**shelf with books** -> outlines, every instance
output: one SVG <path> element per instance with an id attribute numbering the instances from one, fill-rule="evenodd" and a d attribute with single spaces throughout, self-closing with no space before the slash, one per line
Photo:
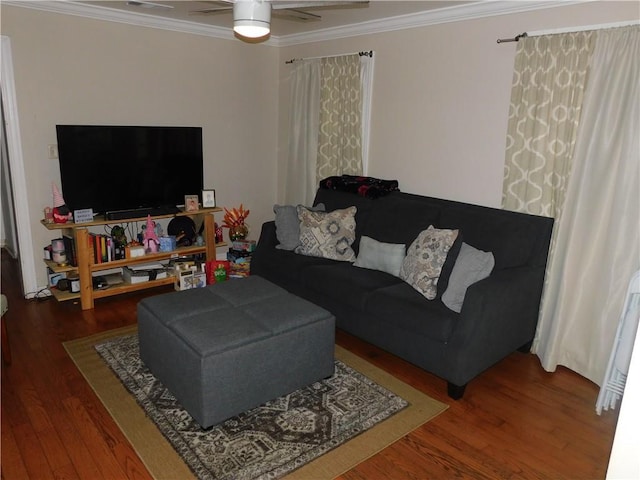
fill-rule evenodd
<path id="1" fill-rule="evenodd" d="M 206 245 L 200 246 L 178 247 L 177 249 L 170 252 L 163 252 L 147 254 L 138 257 L 120 260 L 114 260 L 97 264 L 95 263 L 91 265 L 91 271 L 95 272 L 108 269 L 153 262 L 204 253 L 206 252 Z M 216 244 L 216 248 L 225 245 L 223 244 Z"/>
<path id="2" fill-rule="evenodd" d="M 93 290 L 93 298 L 95 299 L 104 298 L 125 293 L 161 286 L 166 285 L 173 285 L 174 281 L 174 277 L 170 276 L 165 278 L 157 280 L 151 280 L 144 282 L 131 284 L 129 283 L 123 283 L 116 285 L 114 285 L 104 289 L 99 289 Z"/>
<path id="3" fill-rule="evenodd" d="M 146 217 L 138 219 L 129 219 L 121 221 L 107 221 L 99 218 L 92 222 L 79 224 L 70 223 L 62 224 L 51 224 L 42 222 L 44 226 L 50 230 L 64 230 L 64 234 L 72 239 L 78 266 L 69 267 L 70 271 L 77 270 L 79 277 L 81 306 L 83 310 L 94 308 L 94 300 L 106 297 L 134 291 L 174 283 L 171 277 L 132 284 L 124 283 L 110 286 L 104 289 L 93 289 L 93 274 L 111 269 L 167 260 L 198 254 L 203 254 L 207 261 L 216 259 L 216 248 L 227 245 L 224 243 L 216 244 L 215 239 L 214 214 L 223 210 L 217 207 L 203 209 L 193 212 L 182 212 L 171 215 L 151 216 L 153 220 L 189 215 L 204 215 L 204 227 L 203 232 L 204 244 L 178 248 L 172 251 L 147 254 L 138 257 L 114 260 L 113 255 L 109 256 L 110 250 L 107 246 L 108 238 L 99 234 L 90 233 L 88 227 L 137 221 L 146 221 Z M 100 248 L 101 254 L 106 249 L 106 255 L 97 256 L 96 247 Z M 74 293 L 74 298 L 78 298 L 78 293 Z M 99 238 L 99 247 L 95 240 Z M 55 292 L 54 297 L 59 298 Z"/>

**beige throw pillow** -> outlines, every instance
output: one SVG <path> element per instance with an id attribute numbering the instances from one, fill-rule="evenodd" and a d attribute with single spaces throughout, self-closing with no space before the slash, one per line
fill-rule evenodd
<path id="1" fill-rule="evenodd" d="M 426 230 L 422 231 L 410 246 L 400 271 L 400 277 L 429 300 L 435 299 L 437 294 L 437 285 L 440 274 L 448 253 L 458 236 L 458 230 L 436 229 L 431 225 Z"/>
<path id="2" fill-rule="evenodd" d="M 328 212 L 321 212 L 311 211 L 303 206 L 298 206 L 297 210 L 300 221 L 300 245 L 296 248 L 295 252 L 300 254 L 342 261 L 354 262 L 356 258 L 355 253 L 351 246 L 355 239 L 355 214 L 357 210 L 355 206 Z"/>

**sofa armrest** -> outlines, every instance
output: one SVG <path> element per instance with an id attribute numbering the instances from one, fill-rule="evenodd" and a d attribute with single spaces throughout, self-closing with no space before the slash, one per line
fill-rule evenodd
<path id="1" fill-rule="evenodd" d="M 448 355 L 456 359 L 452 375 L 448 380 L 458 385 L 463 385 L 480 373 L 532 340 L 537 326 L 544 275 L 544 267 L 525 267 L 499 269 L 487 278 L 470 286 L 466 293 L 459 319 L 448 346 Z"/>
<path id="2" fill-rule="evenodd" d="M 259 239 L 256 246 L 256 250 L 261 249 L 266 249 L 270 250 L 275 248 L 279 243 L 277 239 L 275 221 L 266 221 L 268 222 L 263 223 L 260 234 Z"/>

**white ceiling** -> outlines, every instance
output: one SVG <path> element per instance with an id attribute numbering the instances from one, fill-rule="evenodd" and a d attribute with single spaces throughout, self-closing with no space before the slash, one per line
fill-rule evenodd
<path id="1" fill-rule="evenodd" d="M 343 5 L 335 5 L 300 9 L 322 16 L 319 20 L 302 21 L 282 18 L 283 10 L 273 10 L 272 21 L 272 36 L 279 37 L 290 35 L 301 34 L 324 29 L 340 27 L 432 10 L 455 7 L 462 4 L 475 3 L 468 1 L 431 1 L 372 0 L 368 3 L 350 4 L 345 0 Z M 218 7 L 222 4 L 215 2 L 190 0 L 174 1 L 165 1 L 147 0 L 151 3 L 170 6 L 174 8 L 152 8 L 128 5 L 126 0 L 109 0 L 105 1 L 80 1 L 74 3 L 79 3 L 119 10 L 137 14 L 149 15 L 200 24 L 228 28 L 232 28 L 233 15 L 231 10 L 205 15 L 194 13 L 194 11 Z M 318 1 L 310 2 L 302 0 L 295 4 L 312 3 L 317 6 Z"/>
<path id="2" fill-rule="evenodd" d="M 272 32 L 265 42 L 277 46 L 284 46 L 423 26 L 563 6 L 593 0 L 481 0 L 461 1 L 447 0 L 443 1 L 429 0 L 371 0 L 367 3 L 356 5 L 333 5 L 303 9 L 321 16 L 321 20 L 304 22 L 284 19 L 274 15 L 272 19 Z M 0 5 L 8 5 L 156 28 L 229 39 L 235 39 L 232 31 L 233 15 L 231 10 L 210 15 L 195 15 L 192 11 L 215 7 L 219 3 L 201 0 L 165 1 L 161 0 L 139 0 L 174 7 L 170 8 L 150 8 L 128 5 L 126 0 L 0 0 Z M 272 0 L 278 4 L 288 0 Z M 250 43 L 262 42 L 266 39 L 259 39 Z M 306 0 L 294 0 L 299 4 Z"/>

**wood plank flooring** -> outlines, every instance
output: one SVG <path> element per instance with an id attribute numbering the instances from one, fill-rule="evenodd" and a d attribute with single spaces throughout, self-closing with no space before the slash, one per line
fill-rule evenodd
<path id="1" fill-rule="evenodd" d="M 344 480 L 399 479 L 605 479 L 618 411 L 595 415 L 598 386 L 562 367 L 555 373 L 545 373 L 535 355 L 515 353 L 470 383 L 462 400 L 454 401 L 448 398 L 444 381 L 398 358 L 338 330 L 337 340 L 339 344 L 427 394 L 451 406 L 447 411 L 340 477 Z M 135 323 L 137 302 L 145 296 L 170 291 L 170 287 L 98 300 L 94 310 L 84 311 L 71 302 L 58 303 L 54 300 L 24 300 L 21 294 L 17 263 L 2 251 L 2 291 L 10 299 L 6 319 L 13 360 L 11 365 L 1 365 L 1 463 L 2 479 L 142 480 L 151 478 L 140 459 L 67 355 L 62 345 L 64 341 Z"/>

